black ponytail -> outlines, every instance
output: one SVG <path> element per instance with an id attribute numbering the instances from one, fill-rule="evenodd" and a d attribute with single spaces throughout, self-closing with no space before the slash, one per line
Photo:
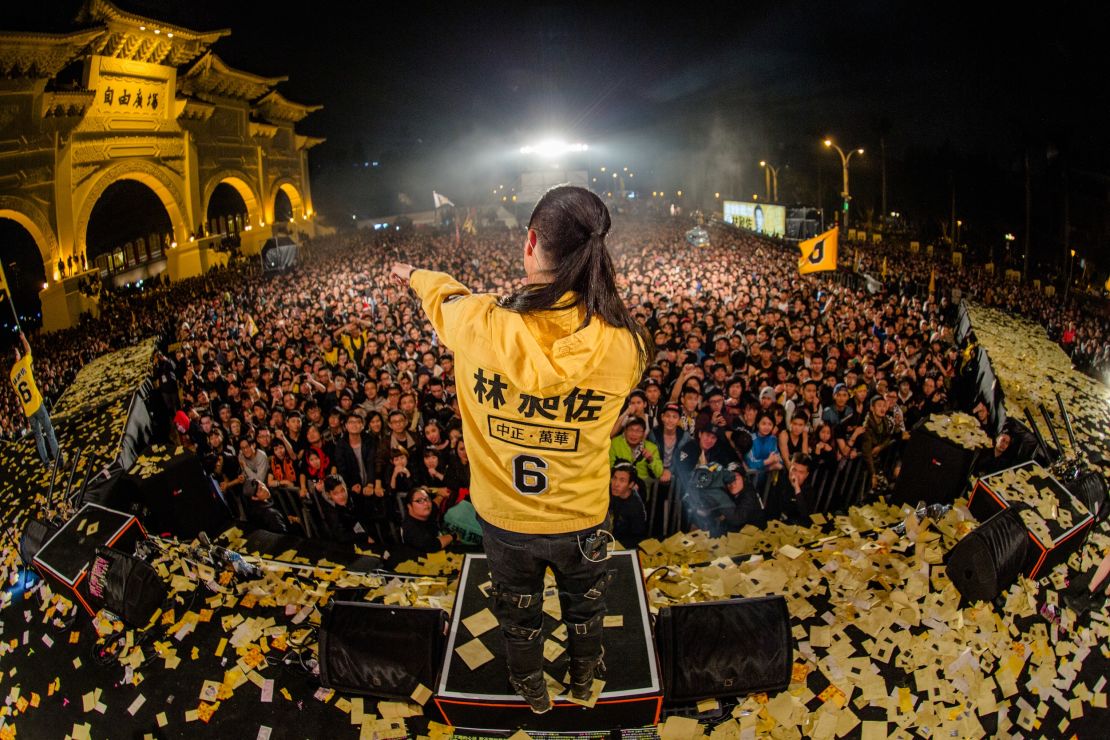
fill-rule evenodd
<path id="1" fill-rule="evenodd" d="M 605 243 L 611 224 L 610 214 L 604 203 L 595 194 L 584 188 L 562 185 L 548 190 L 533 210 L 529 225 L 539 235 L 546 261 L 551 265 L 552 281 L 543 285 L 529 286 L 501 300 L 501 307 L 521 314 L 569 308 L 580 305 L 585 307 L 584 328 L 595 315 L 614 327 L 626 329 L 632 334 L 636 345 L 640 371 L 644 371 L 650 360 L 649 350 L 653 342 L 645 327 L 636 322 L 618 293 L 614 267 Z M 578 298 L 573 302 L 562 301 L 564 295 L 572 290 Z"/>

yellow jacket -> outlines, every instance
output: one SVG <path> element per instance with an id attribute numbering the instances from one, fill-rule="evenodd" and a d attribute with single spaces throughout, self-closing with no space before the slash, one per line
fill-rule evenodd
<path id="1" fill-rule="evenodd" d="M 588 326 L 576 331 L 584 317 L 584 307 L 524 316 L 498 307 L 495 294 L 474 294 L 448 274 L 416 269 L 409 280 L 442 342 L 454 352 L 456 381 L 464 435 L 471 464 L 471 499 L 479 515 L 493 525 L 511 531 L 533 534 L 572 532 L 599 525 L 606 517 L 609 501 L 609 434 L 627 395 L 639 380 L 637 350 L 632 334 L 594 317 Z"/>
<path id="2" fill-rule="evenodd" d="M 14 363 L 10 371 L 11 383 L 24 411 L 25 416 L 29 418 L 39 410 L 42 404 L 43 400 L 33 377 L 32 365 L 33 361 L 29 351 Z"/>

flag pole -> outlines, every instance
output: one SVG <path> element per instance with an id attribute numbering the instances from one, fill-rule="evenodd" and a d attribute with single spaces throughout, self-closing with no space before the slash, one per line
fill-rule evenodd
<path id="1" fill-rule="evenodd" d="M 17 334 L 21 334 L 22 330 L 18 315 L 14 303 L 14 299 L 11 293 L 10 287 L 3 269 L 2 263 L 0 263 L 0 285 L 3 289 L 3 292 L 7 299 L 16 326 Z"/>

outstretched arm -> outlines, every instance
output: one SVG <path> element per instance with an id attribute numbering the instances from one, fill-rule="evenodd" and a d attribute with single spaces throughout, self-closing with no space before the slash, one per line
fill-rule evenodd
<path id="1" fill-rule="evenodd" d="M 414 267 L 408 264 L 397 262 L 392 266 L 391 273 L 396 282 L 412 288 L 419 298 L 425 311 L 442 342 L 449 347 L 467 347 L 472 336 L 489 336 L 490 310 L 494 305 L 489 296 L 475 296 L 462 284 L 447 274 Z"/>

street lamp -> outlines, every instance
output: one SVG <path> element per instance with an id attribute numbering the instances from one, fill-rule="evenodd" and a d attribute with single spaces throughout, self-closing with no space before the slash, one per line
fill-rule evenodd
<path id="1" fill-rule="evenodd" d="M 1076 249 L 1070 249 L 1070 256 L 1067 274 L 1067 286 L 1066 284 L 1064 299 L 1066 304 L 1071 289 L 1073 275 L 1074 259 L 1076 255 Z"/>
<path id="2" fill-rule="evenodd" d="M 843 190 L 841 194 L 843 199 L 844 229 L 848 228 L 849 205 L 851 198 L 849 188 L 849 164 L 851 157 L 856 154 L 864 155 L 864 148 L 850 150 L 847 154 L 828 137 L 823 142 L 826 148 L 831 148 L 836 150 L 840 156 L 842 161 L 843 185 Z"/>
<path id="3" fill-rule="evenodd" d="M 766 194 L 768 199 L 772 202 L 777 202 L 777 168 L 769 164 L 762 159 L 759 164 L 763 168 L 765 172 Z"/>

